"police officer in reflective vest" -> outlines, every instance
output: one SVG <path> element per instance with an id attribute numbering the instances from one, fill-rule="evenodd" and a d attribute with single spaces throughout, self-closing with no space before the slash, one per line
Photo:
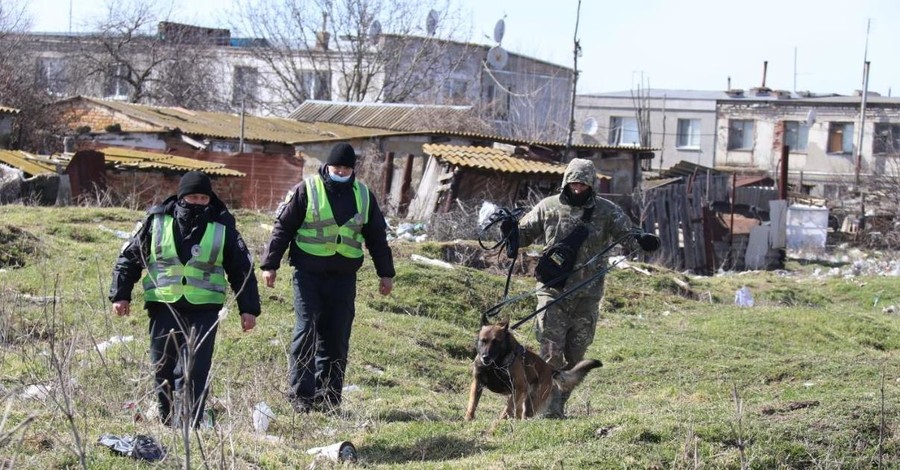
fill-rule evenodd
<path id="1" fill-rule="evenodd" d="M 318 174 L 308 177 L 289 192 L 277 212 L 274 228 L 261 266 L 263 279 L 268 287 L 274 287 L 277 271 L 285 251 L 289 249 L 290 264 L 295 268 L 293 278 L 295 321 L 291 351 L 289 400 L 297 412 L 304 413 L 314 410 L 332 412 L 339 410 L 348 355 L 351 327 L 355 314 L 357 272 L 362 265 L 365 245 L 374 263 L 382 296 L 391 293 L 395 273 L 391 250 L 386 239 L 386 222 L 374 196 L 367 186 L 355 178 L 356 153 L 350 144 L 341 143 L 334 146 Z"/>
<path id="2" fill-rule="evenodd" d="M 145 304 L 150 318 L 151 358 L 154 364 L 160 419 L 166 425 L 174 425 L 173 392 L 180 389 L 185 392 L 184 403 L 191 403 L 191 424 L 196 427 L 204 413 L 208 379 L 217 331 L 219 313 L 226 301 L 226 290 L 229 284 L 236 295 L 243 331 L 253 330 L 261 310 L 257 284 L 251 256 L 236 227 L 234 218 L 213 191 L 209 177 L 202 172 L 188 172 L 181 178 L 177 194 L 149 210 L 147 219 L 123 247 L 112 273 L 112 283 L 109 297 L 113 304 L 114 313 L 120 316 L 129 315 L 133 287 L 141 278 L 142 271 L 147 270 L 142 280 Z"/>

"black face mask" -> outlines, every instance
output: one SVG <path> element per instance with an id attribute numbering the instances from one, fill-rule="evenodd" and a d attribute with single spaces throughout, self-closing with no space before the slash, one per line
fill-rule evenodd
<path id="1" fill-rule="evenodd" d="M 175 210 L 175 217 L 181 229 L 182 234 L 186 235 L 190 232 L 192 228 L 205 227 L 210 218 L 211 210 L 209 205 L 193 204 L 187 203 L 183 198 L 177 202 Z"/>
<path id="2" fill-rule="evenodd" d="M 563 189 L 563 193 L 570 205 L 578 207 L 584 205 L 588 201 L 589 201 L 593 194 L 593 190 L 592 188 L 577 195 L 569 189 L 568 185 Z"/>

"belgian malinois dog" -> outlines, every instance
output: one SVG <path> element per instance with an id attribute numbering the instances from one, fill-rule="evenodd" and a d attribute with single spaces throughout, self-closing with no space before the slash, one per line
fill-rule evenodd
<path id="1" fill-rule="evenodd" d="M 472 369 L 473 377 L 465 419 L 470 420 L 474 419 L 476 409 L 484 388 L 496 393 L 509 396 L 506 408 L 502 411 L 500 418 L 514 417 L 518 419 L 529 418 L 542 413 L 547 406 L 552 390 L 556 388 L 561 392 L 571 392 L 584 378 L 589 371 L 603 365 L 599 360 L 583 360 L 566 370 L 555 370 L 539 356 L 518 342 L 510 330 L 508 319 L 499 324 L 482 326 L 477 337 L 475 358 Z"/>

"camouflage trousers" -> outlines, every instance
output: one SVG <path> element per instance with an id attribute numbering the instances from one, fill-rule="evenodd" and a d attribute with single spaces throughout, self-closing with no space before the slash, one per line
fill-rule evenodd
<path id="1" fill-rule="evenodd" d="M 591 288 L 591 292 L 577 292 L 557 302 L 537 315 L 535 326 L 536 339 L 540 344 L 540 356 L 554 368 L 559 369 L 571 367 L 583 358 L 588 348 L 593 341 L 599 316 L 600 303 L 603 293 L 603 281 L 599 286 Z M 541 290 L 538 294 L 537 308 L 541 309 L 557 297 Z"/>

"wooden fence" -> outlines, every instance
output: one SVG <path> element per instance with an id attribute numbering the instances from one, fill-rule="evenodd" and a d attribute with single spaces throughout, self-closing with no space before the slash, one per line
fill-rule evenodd
<path id="1" fill-rule="evenodd" d="M 658 234 L 661 240 L 661 248 L 652 257 L 652 261 L 675 270 L 689 270 L 699 274 L 708 274 L 714 271 L 716 263 L 713 241 L 712 216 L 711 206 L 713 202 L 729 202 L 731 175 L 719 175 L 700 175 L 689 178 L 685 181 L 673 183 L 644 192 L 641 203 L 641 224 L 644 230 Z"/>

